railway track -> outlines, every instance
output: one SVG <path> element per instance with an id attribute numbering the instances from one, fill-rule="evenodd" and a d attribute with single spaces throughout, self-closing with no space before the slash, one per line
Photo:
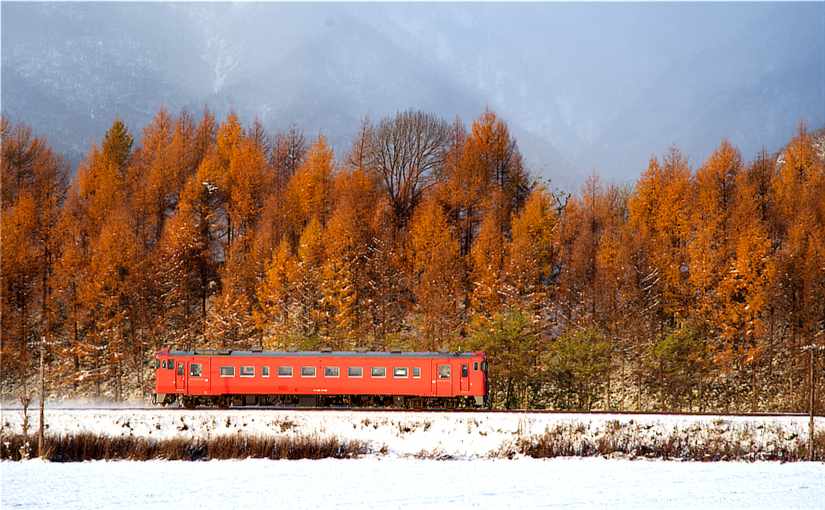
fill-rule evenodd
<path id="1" fill-rule="evenodd" d="M 289 411 L 312 412 L 346 412 L 369 413 L 392 412 L 415 413 L 459 413 L 482 414 L 515 414 L 588 415 L 647 416 L 660 415 L 671 416 L 688 416 L 705 417 L 710 416 L 733 417 L 800 417 L 809 416 L 805 413 L 778 412 L 723 413 L 715 412 L 631 411 L 609 411 L 605 410 L 587 411 L 573 411 L 538 409 L 447 409 L 442 408 L 422 409 L 412 409 L 385 407 L 288 407 L 242 406 L 225 409 L 215 408 L 205 408 L 187 409 L 180 407 L 162 407 L 158 406 L 138 407 L 47 407 L 47 411 L 152 411 L 179 412 L 206 411 L 220 413 L 242 411 Z M 22 407 L 2 407 L 2 411 L 22 411 Z M 29 413 L 36 412 L 36 406 L 29 407 Z M 825 415 L 817 415 L 817 417 L 825 417 Z"/>

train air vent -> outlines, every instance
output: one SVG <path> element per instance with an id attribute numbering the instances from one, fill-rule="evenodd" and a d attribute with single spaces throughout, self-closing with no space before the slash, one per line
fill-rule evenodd
<path id="1" fill-rule="evenodd" d="M 332 348 L 330 347 L 321 347 L 320 352 L 323 352 L 327 353 L 332 352 Z"/>

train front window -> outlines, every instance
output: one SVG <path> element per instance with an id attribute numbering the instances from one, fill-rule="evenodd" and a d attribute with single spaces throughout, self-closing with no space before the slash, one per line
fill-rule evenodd
<path id="1" fill-rule="evenodd" d="M 450 365 L 439 365 L 438 368 L 439 379 L 450 379 L 451 369 Z"/>
<path id="2" fill-rule="evenodd" d="M 478 362 L 474 362 L 473 365 L 473 370 L 478 372 L 479 366 Z"/>
<path id="3" fill-rule="evenodd" d="M 164 360 L 166 359 L 162 360 L 161 365 L 162 368 L 165 369 L 167 368 L 166 360 Z"/>
<path id="4" fill-rule="evenodd" d="M 194 363 L 190 364 L 190 376 L 199 377 L 202 375 L 202 364 L 201 364 Z"/>

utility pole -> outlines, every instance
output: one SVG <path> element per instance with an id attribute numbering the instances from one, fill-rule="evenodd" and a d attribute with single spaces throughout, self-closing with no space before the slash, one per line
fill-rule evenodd
<path id="1" fill-rule="evenodd" d="M 803 346 L 801 349 L 809 351 L 809 372 L 808 377 L 809 381 L 809 420 L 808 443 L 808 461 L 815 461 L 815 402 L 816 379 L 815 375 L 816 353 L 819 351 L 825 351 L 825 346 L 818 346 L 815 339 L 825 333 L 825 330 L 822 330 L 815 335 L 810 345 Z"/>
<path id="2" fill-rule="evenodd" d="M 45 340 L 45 336 L 43 336 L 40 343 L 39 370 L 39 377 L 40 387 L 39 396 L 40 400 L 39 405 L 39 418 L 38 441 L 38 456 L 42 458 L 45 454 L 44 443 L 44 418 L 45 384 L 44 358 Z"/>
<path id="3" fill-rule="evenodd" d="M 809 437 L 808 460 L 812 462 L 815 458 L 814 452 L 815 444 L 815 419 L 814 415 L 815 401 L 815 371 L 814 367 L 815 361 L 815 350 L 812 344 L 809 353 L 809 426 Z"/>

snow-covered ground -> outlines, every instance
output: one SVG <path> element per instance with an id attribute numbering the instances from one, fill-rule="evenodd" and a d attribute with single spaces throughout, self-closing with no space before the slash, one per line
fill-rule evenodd
<path id="1" fill-rule="evenodd" d="M 366 443 L 372 452 L 381 452 L 393 457 L 427 457 L 465 459 L 507 456 L 519 441 L 559 431 L 578 448 L 604 441 L 631 441 L 638 445 L 659 446 L 669 439 L 676 439 L 684 446 L 700 445 L 715 441 L 740 446 L 743 451 L 758 453 L 793 449 L 807 439 L 807 417 L 797 416 L 754 417 L 601 414 L 487 413 L 482 412 L 458 413 L 385 411 L 371 412 L 345 411 L 247 410 L 189 410 L 169 409 L 147 410 L 78 410 L 52 409 L 45 414 L 49 433 L 69 433 L 85 431 L 113 436 L 130 435 L 162 439 L 171 437 L 204 438 L 237 433 L 261 435 L 336 437 L 345 441 L 357 440 Z M 16 433 L 21 431 L 22 415 L 20 411 L 5 408 L 0 416 L 1 431 Z M 37 414 L 31 413 L 31 430 L 36 430 Z M 817 426 L 825 426 L 821 417 Z"/>
<path id="2" fill-rule="evenodd" d="M 667 508 L 785 509 L 796 508 L 823 508 L 825 497 L 825 466 L 819 463 L 707 463 L 589 459 L 440 461 L 373 457 L 355 460 L 277 461 L 259 460 L 191 462 L 90 462 L 63 464 L 34 461 L 1 463 L 2 483 L 1 508 L 76 509 L 173 508 L 202 509 L 221 508 L 490 508 Z"/>

